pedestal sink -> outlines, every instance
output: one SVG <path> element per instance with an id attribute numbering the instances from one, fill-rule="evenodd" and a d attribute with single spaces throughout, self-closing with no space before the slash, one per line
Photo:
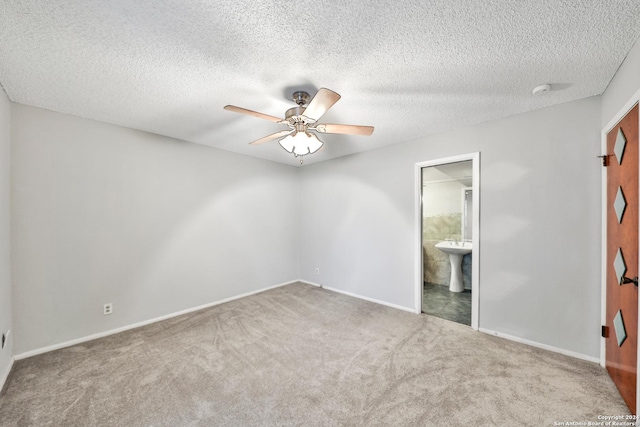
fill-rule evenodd
<path id="1" fill-rule="evenodd" d="M 464 285 L 462 277 L 462 260 L 464 255 L 472 252 L 472 244 L 469 242 L 444 241 L 435 245 L 436 248 L 448 254 L 450 259 L 451 271 L 450 285 L 449 290 L 452 292 L 464 292 Z"/>

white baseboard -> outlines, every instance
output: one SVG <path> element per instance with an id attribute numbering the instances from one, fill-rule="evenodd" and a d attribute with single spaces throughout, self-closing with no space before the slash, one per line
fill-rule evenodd
<path id="1" fill-rule="evenodd" d="M 15 358 L 12 357 L 8 366 L 4 372 L 0 375 L 0 393 L 1 393 L 10 374 L 14 364 Z"/>
<path id="2" fill-rule="evenodd" d="M 415 310 L 413 309 L 379 300 L 363 296 L 349 292 L 325 286 L 315 283 L 304 280 L 300 280 L 300 282 L 308 284 L 314 286 L 320 287 L 324 289 L 349 296 L 364 300 L 396 309 L 409 312 L 415 314 Z"/>
<path id="3" fill-rule="evenodd" d="M 533 341 L 483 328 L 478 328 L 480 332 L 506 339 L 523 344 L 539 348 L 594 363 L 600 363 L 600 358 L 586 355 Z M 320 284 L 304 280 L 300 280 L 300 282 L 319 287 L 328 290 L 368 301 L 416 314 L 415 309 L 405 307 L 374 299 L 337 289 L 324 286 Z"/>
<path id="4" fill-rule="evenodd" d="M 579 359 L 600 364 L 600 358 L 586 355 L 579 353 L 548 345 L 514 336 L 482 328 L 478 328 L 480 332 L 484 333 L 531 346 L 558 353 Z"/>
<path id="5" fill-rule="evenodd" d="M 318 287 L 352 297 L 408 312 L 416 314 L 414 309 L 363 296 L 353 293 L 329 287 L 316 283 L 305 280 L 295 280 L 283 283 L 253 291 L 188 309 L 129 325 L 107 331 L 94 334 L 76 339 L 14 355 L 8 368 L 0 377 L 0 390 L 1 390 L 10 373 L 15 361 L 86 342 L 140 327 L 221 304 L 284 286 L 299 282 Z M 598 358 L 532 341 L 479 327 L 480 332 L 539 348 L 566 355 L 572 357 L 596 363 L 600 363 L 600 359 Z"/>
<path id="6" fill-rule="evenodd" d="M 314 282 L 303 280 L 299 280 L 299 282 L 313 286 L 321 288 L 323 288 L 323 285 Z"/>
<path id="7" fill-rule="evenodd" d="M 94 334 L 53 345 L 32 350 L 15 355 L 14 360 L 20 360 L 59 349 L 83 343 L 89 341 L 126 331 L 175 317 L 204 309 L 221 304 L 242 298 L 284 286 L 299 282 L 297 279 L 293 281 L 287 282 L 264 288 L 206 304 L 144 321 L 111 330 Z"/>

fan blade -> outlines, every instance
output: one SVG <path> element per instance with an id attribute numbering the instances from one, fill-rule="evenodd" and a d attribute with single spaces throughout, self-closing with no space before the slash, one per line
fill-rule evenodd
<path id="1" fill-rule="evenodd" d="M 250 143 L 252 145 L 256 145 L 264 143 L 278 138 L 283 137 L 293 132 L 293 130 L 289 129 L 285 130 L 283 130 L 256 140 Z"/>
<path id="2" fill-rule="evenodd" d="M 279 123 L 283 121 L 283 119 L 273 116 L 262 113 L 247 109 L 231 105 L 227 105 L 223 108 L 226 110 L 249 115 Z"/>
<path id="3" fill-rule="evenodd" d="M 341 96 L 335 92 L 325 88 L 321 88 L 316 94 L 302 114 L 313 121 L 318 121 L 326 112 L 330 108 L 339 100 Z"/>
<path id="4" fill-rule="evenodd" d="M 323 133 L 340 134 L 345 134 L 360 135 L 367 136 L 372 134 L 375 128 L 371 126 L 347 125 L 339 124 L 319 124 L 314 127 L 319 132 Z"/>

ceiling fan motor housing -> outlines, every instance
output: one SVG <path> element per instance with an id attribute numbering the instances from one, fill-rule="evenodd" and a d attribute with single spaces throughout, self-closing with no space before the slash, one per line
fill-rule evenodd
<path id="1" fill-rule="evenodd" d="M 293 101 L 299 106 L 288 109 L 285 114 L 285 119 L 291 122 L 292 124 L 299 121 L 299 116 L 302 116 L 310 99 L 309 93 L 302 91 L 295 91 L 292 97 Z"/>
<path id="2" fill-rule="evenodd" d="M 299 107 L 294 107 L 287 110 L 285 114 L 285 119 L 288 120 L 292 118 L 295 118 L 295 116 L 302 116 L 305 110 L 305 107 L 301 106 L 297 106 Z"/>

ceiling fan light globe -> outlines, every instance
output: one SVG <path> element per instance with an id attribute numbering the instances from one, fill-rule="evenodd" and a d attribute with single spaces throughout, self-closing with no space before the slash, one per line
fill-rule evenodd
<path id="1" fill-rule="evenodd" d="M 300 144 L 294 147 L 294 155 L 297 156 L 303 156 L 311 153 L 308 147 L 304 145 Z"/>
<path id="2" fill-rule="evenodd" d="M 310 155 L 311 154 L 312 154 L 319 150 L 323 145 L 323 143 L 315 134 L 309 133 L 307 131 L 306 135 L 309 137 L 307 142 Z"/>
<path id="3" fill-rule="evenodd" d="M 280 146 L 288 152 L 291 153 L 295 152 L 294 151 L 295 139 L 291 134 L 280 140 L 279 141 Z"/>
<path id="4" fill-rule="evenodd" d="M 279 143 L 287 152 L 292 153 L 296 156 L 302 156 L 314 153 L 323 146 L 323 142 L 318 139 L 316 135 L 308 132 L 296 132 L 295 134 L 287 136 L 279 141 Z"/>

